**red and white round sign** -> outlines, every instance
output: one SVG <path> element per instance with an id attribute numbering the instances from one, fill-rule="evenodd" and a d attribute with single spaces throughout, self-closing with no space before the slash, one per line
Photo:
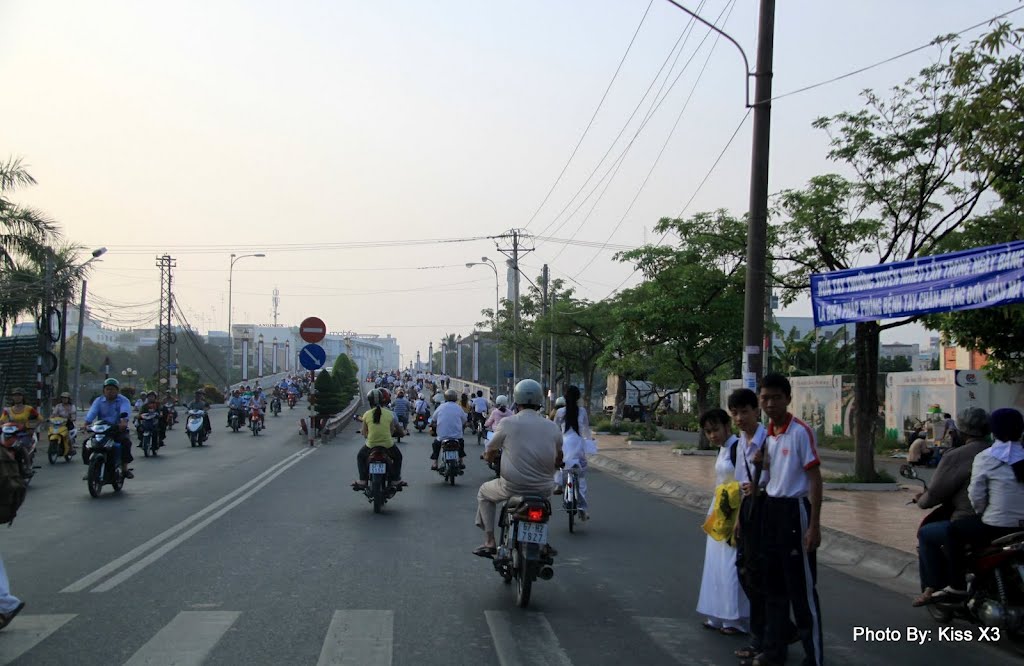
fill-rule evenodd
<path id="1" fill-rule="evenodd" d="M 316 317 L 308 317 L 301 322 L 299 334 L 302 340 L 308 343 L 317 343 L 323 340 L 326 336 L 327 330 L 325 323 L 320 319 Z"/>

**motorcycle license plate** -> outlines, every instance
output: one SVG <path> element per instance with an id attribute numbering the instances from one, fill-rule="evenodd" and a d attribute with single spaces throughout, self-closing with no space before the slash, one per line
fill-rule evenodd
<path id="1" fill-rule="evenodd" d="M 545 523 L 532 523 L 520 522 L 518 525 L 518 541 L 522 543 L 529 543 L 542 545 L 547 543 L 548 539 L 548 525 Z"/>
<path id="2" fill-rule="evenodd" d="M 370 463 L 369 468 L 371 474 L 386 474 L 386 463 Z"/>
<path id="3" fill-rule="evenodd" d="M 459 451 L 443 451 L 443 459 L 446 461 L 457 461 L 459 457 Z"/>

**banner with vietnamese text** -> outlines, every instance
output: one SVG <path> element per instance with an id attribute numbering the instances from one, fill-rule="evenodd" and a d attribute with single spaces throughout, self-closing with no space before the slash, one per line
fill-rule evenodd
<path id="1" fill-rule="evenodd" d="M 875 266 L 811 275 L 811 288 L 815 325 L 819 326 L 1006 305 L 1024 301 L 1024 240 L 1014 242 Z"/>

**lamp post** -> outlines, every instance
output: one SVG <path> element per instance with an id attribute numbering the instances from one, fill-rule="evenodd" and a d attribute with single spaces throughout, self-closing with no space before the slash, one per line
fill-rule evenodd
<path id="1" fill-rule="evenodd" d="M 138 371 L 129 367 L 128 367 L 121 371 L 122 376 L 126 377 L 129 381 L 129 385 L 134 391 L 134 377 L 138 375 Z"/>
<path id="2" fill-rule="evenodd" d="M 230 255 L 229 276 L 229 292 L 228 315 L 228 348 L 226 362 L 226 378 L 229 388 L 231 384 L 230 379 L 230 371 L 233 360 L 232 319 L 232 289 L 233 267 L 236 262 L 247 257 L 266 257 L 264 253 L 237 255 L 233 253 Z"/>
<path id="3" fill-rule="evenodd" d="M 81 356 L 82 350 L 84 329 L 85 307 L 87 285 L 87 281 L 83 279 L 81 294 L 77 332 L 73 379 L 73 404 L 77 407 L 79 403 L 80 389 L 79 385 L 80 381 Z M 107 252 L 107 247 L 102 247 L 92 251 L 92 258 L 84 263 L 83 267 L 100 257 Z"/>
<path id="4" fill-rule="evenodd" d="M 264 338 L 262 333 L 258 334 L 257 351 L 257 377 L 262 378 L 264 374 Z"/>
<path id="5" fill-rule="evenodd" d="M 463 336 L 459 335 L 456 340 L 456 376 L 461 379 L 463 377 L 462 368 L 462 337 Z"/>
<path id="6" fill-rule="evenodd" d="M 498 311 L 500 304 L 498 271 L 493 261 L 485 256 L 481 258 L 481 262 L 467 262 L 465 267 L 469 268 L 478 265 L 485 265 L 491 267 L 495 275 L 495 286 L 496 304 L 494 312 L 492 327 L 495 343 L 495 391 L 499 391 L 500 383 L 499 352 L 499 336 L 497 326 L 497 321 Z"/>

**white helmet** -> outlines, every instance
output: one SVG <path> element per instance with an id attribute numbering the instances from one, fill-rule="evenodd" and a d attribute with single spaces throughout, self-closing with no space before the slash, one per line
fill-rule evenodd
<path id="1" fill-rule="evenodd" d="M 508 402 L 508 399 L 506 395 L 498 395 L 495 400 L 495 404 L 498 406 L 507 406 Z"/>
<path id="2" fill-rule="evenodd" d="M 458 393 L 453 389 L 447 389 L 444 394 L 444 400 L 454 402 L 458 400 Z"/>
<path id="3" fill-rule="evenodd" d="M 555 406 L 561 408 L 559 407 L 563 407 L 566 405 L 566 401 L 564 397 L 558 397 L 555 402 Z"/>
<path id="4" fill-rule="evenodd" d="M 381 404 L 382 394 L 380 390 L 375 388 L 369 391 L 366 396 L 367 401 L 371 407 L 375 407 Z"/>
<path id="5" fill-rule="evenodd" d="M 437 404 L 441 404 L 444 400 L 443 395 L 439 392 L 434 394 L 433 399 L 434 403 Z"/>
<path id="6" fill-rule="evenodd" d="M 543 390 L 537 381 L 530 379 L 523 379 L 514 387 L 513 398 L 515 403 L 521 406 L 538 408 L 542 405 L 544 398 Z"/>

